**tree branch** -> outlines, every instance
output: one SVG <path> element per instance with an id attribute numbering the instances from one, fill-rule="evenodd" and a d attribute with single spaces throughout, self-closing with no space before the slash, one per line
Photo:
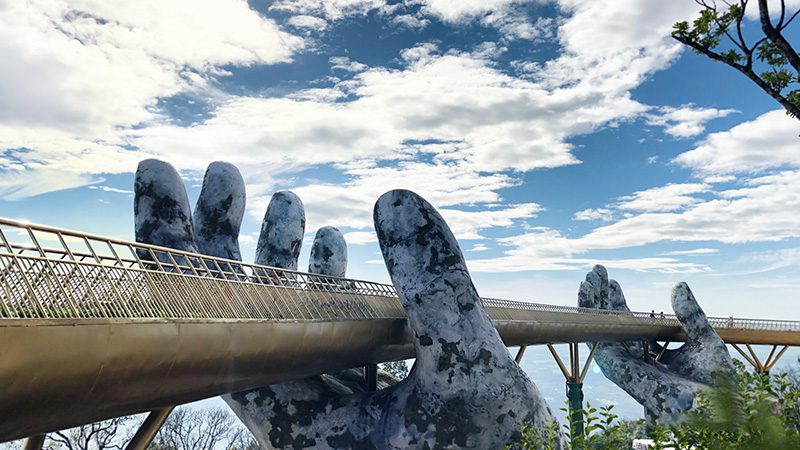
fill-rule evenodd
<path id="1" fill-rule="evenodd" d="M 753 71 L 751 67 L 736 63 L 727 59 L 721 55 L 689 39 L 673 34 L 673 38 L 699 52 L 713 60 L 722 62 L 744 74 L 775 100 L 794 117 L 800 117 L 800 108 L 791 102 L 771 87 Z"/>
<path id="2" fill-rule="evenodd" d="M 788 60 L 790 65 L 800 74 L 800 57 L 791 45 L 773 25 L 769 17 L 768 0 L 758 0 L 760 20 L 762 29 L 767 37 Z"/>

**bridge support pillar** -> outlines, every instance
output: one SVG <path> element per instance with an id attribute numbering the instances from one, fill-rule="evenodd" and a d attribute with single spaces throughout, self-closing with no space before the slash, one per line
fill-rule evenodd
<path id="1" fill-rule="evenodd" d="M 375 364 L 370 364 L 365 366 L 364 367 L 364 375 L 366 386 L 366 390 L 369 392 L 373 392 L 377 390 L 377 372 L 378 366 Z"/>
<path id="2" fill-rule="evenodd" d="M 46 435 L 42 434 L 41 435 L 31 436 L 25 439 L 24 444 L 23 442 L 22 450 L 42 450 L 43 446 Z"/>
<path id="3" fill-rule="evenodd" d="M 744 344 L 746 349 L 748 350 L 749 356 L 736 344 L 731 344 L 734 349 L 759 373 L 769 375 L 769 372 L 788 349 L 788 345 L 784 345 L 782 349 L 776 354 L 778 345 L 773 345 L 772 348 L 764 362 L 760 360 L 753 349 L 750 344 Z"/>
<path id="4" fill-rule="evenodd" d="M 527 346 L 523 345 L 519 347 L 519 349 L 516 356 L 515 357 L 515 361 L 518 365 L 520 364 Z"/>
<path id="5" fill-rule="evenodd" d="M 174 408 L 174 406 L 170 406 L 162 409 L 151 411 L 132 439 L 126 447 L 126 450 L 146 450 L 152 442 L 160 429 Z"/>
<path id="6" fill-rule="evenodd" d="M 583 396 L 582 388 L 584 379 L 592 362 L 598 343 L 596 342 L 592 344 L 590 352 L 582 368 L 580 362 L 579 347 L 580 343 L 568 343 L 569 347 L 569 368 L 564 364 L 553 345 L 554 344 L 547 343 L 548 348 L 566 379 L 566 393 L 568 401 L 571 436 L 573 440 L 579 436 L 583 436 L 585 431 L 584 425 Z"/>
<path id="7" fill-rule="evenodd" d="M 584 424 L 583 403 L 584 395 L 582 389 L 584 383 L 576 381 L 574 378 L 566 381 L 566 391 L 570 416 L 571 428 L 572 437 L 584 435 Z"/>

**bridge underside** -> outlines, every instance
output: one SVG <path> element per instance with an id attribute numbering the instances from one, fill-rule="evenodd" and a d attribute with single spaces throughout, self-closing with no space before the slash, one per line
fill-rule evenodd
<path id="1" fill-rule="evenodd" d="M 223 394 L 344 369 L 415 356 L 403 308 L 393 286 L 374 282 L 311 274 L 251 264 L 0 218 L 0 442 L 11 440 L 110 418 L 153 410 Z M 563 343 L 602 341 L 654 340 L 677 342 L 684 340 L 679 321 L 675 316 L 575 308 L 484 298 L 483 303 L 507 346 Z M 800 323 L 752 319 L 708 318 L 713 328 L 727 343 L 800 345 Z"/>
<path id="2" fill-rule="evenodd" d="M 94 421 L 142 412 L 269 384 L 370 364 L 413 357 L 414 353 L 405 319 L 302 321 L 182 319 L 5 319 L 0 327 L 0 342 L 12 344 L 0 346 L 0 384 L 4 391 L 0 398 L 0 411 L 8 412 L 0 423 L 0 442 L 71 427 Z M 676 342 L 683 340 L 681 328 L 673 325 L 655 325 L 641 318 L 612 315 L 588 315 L 575 313 L 509 310 L 489 307 L 500 335 L 508 346 L 602 340 L 619 341 L 645 338 Z M 797 333 L 718 329 L 722 338 L 731 343 L 798 345 Z"/>

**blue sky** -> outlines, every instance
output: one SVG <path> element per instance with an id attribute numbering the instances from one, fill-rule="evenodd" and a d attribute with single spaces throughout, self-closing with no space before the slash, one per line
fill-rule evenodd
<path id="1" fill-rule="evenodd" d="M 350 243 L 350 276 L 388 281 L 371 226 L 371 207 L 380 194 L 395 187 L 415 190 L 439 208 L 460 240 L 478 288 L 482 295 L 574 305 L 579 281 L 594 262 L 603 262 L 625 290 L 632 309 L 668 311 L 671 284 L 687 280 L 708 314 L 799 319 L 800 154 L 797 150 L 798 123 L 740 74 L 685 50 L 668 36 L 673 22 L 693 18 L 697 5 L 691 0 L 531 0 L 326 0 L 266 1 L 208 0 L 195 2 L 47 1 L 25 2 L 0 1 L 0 150 L 0 215 L 126 238 L 133 237 L 132 196 L 133 173 L 139 160 L 153 156 L 172 162 L 184 175 L 191 198 L 196 199 L 204 168 L 215 159 L 237 163 L 248 184 L 248 208 L 242 234 L 243 255 L 251 260 L 260 220 L 273 191 L 288 188 L 299 194 L 306 207 L 309 241 L 320 225 L 338 226 Z M 310 245 L 306 242 L 300 262 L 304 266 Z"/>

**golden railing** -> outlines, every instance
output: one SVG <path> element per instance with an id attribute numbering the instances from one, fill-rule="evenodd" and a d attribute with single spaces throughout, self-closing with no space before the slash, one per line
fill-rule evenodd
<path id="1" fill-rule="evenodd" d="M 246 263 L 63 229 L 0 218 L 0 318 L 37 319 L 125 318 L 271 320 L 359 320 L 404 318 L 405 314 L 393 286 L 369 281 L 318 275 Z M 631 315 L 656 325 L 681 326 L 674 314 L 629 313 L 496 299 L 484 297 L 483 302 L 494 319 L 517 320 L 537 311 L 600 315 Z M 800 322 L 756 319 L 709 318 L 714 328 L 800 332 Z"/>

